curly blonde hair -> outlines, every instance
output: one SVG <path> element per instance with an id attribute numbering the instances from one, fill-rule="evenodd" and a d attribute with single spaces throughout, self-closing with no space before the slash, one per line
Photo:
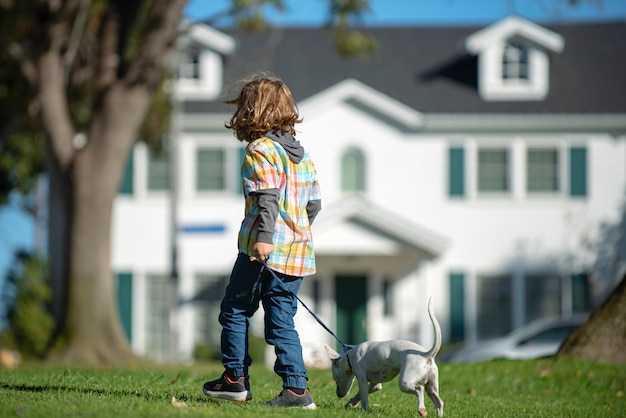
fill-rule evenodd
<path id="1" fill-rule="evenodd" d="M 295 124 L 302 121 L 299 117 L 297 106 L 288 87 L 279 78 L 262 74 L 255 74 L 241 81 L 244 84 L 236 98 L 232 99 L 221 98 L 222 103 L 237 105 L 237 109 L 232 116 L 229 123 L 225 124 L 225 127 L 232 130 L 239 141 L 251 142 L 261 137 L 266 133 L 275 130 L 286 132 L 295 135 Z"/>

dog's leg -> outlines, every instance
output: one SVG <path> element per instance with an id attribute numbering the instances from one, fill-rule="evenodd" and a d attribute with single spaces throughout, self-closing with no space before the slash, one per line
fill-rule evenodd
<path id="1" fill-rule="evenodd" d="M 360 401 L 360 397 L 358 393 L 353 397 L 345 404 L 345 408 L 353 408 L 357 407 Z"/>
<path id="2" fill-rule="evenodd" d="M 427 412 L 425 407 L 424 396 L 424 388 L 417 382 L 411 377 L 412 373 L 412 369 L 406 367 L 406 363 L 401 371 L 398 382 L 400 390 L 405 393 L 417 395 L 418 399 L 418 411 L 420 416 L 426 416 Z"/>
<path id="3" fill-rule="evenodd" d="M 417 394 L 418 400 L 418 411 L 419 415 L 423 417 L 427 416 L 427 411 L 425 407 L 424 396 L 424 388 L 420 385 L 418 385 L 415 389 L 415 393 Z"/>
<path id="4" fill-rule="evenodd" d="M 436 373 L 432 379 L 427 382 L 425 386 L 426 386 L 426 390 L 435 407 L 438 416 L 443 416 L 443 410 L 444 404 L 438 393 L 438 378 Z"/>
<path id="5" fill-rule="evenodd" d="M 370 386 L 368 383 L 366 376 L 357 376 L 359 390 L 358 397 L 360 398 L 361 404 L 362 409 L 367 411 L 369 408 L 368 395 L 370 391 Z M 355 396 L 353 399 L 357 397 Z"/>
<path id="6" fill-rule="evenodd" d="M 354 408 L 358 406 L 358 405 L 361 400 L 360 395 L 360 391 L 357 391 L 357 392 L 345 405 L 346 408 Z"/>
<path id="7" fill-rule="evenodd" d="M 345 406 L 346 408 L 348 407 L 352 408 L 356 407 L 359 403 L 361 398 L 360 397 L 360 392 L 356 392 L 358 393 L 348 401 Z M 381 383 L 373 384 L 369 383 L 368 393 L 370 394 L 374 392 L 378 391 L 382 389 L 382 385 Z"/>
<path id="8" fill-rule="evenodd" d="M 370 383 L 369 390 L 369 392 L 370 394 L 377 391 L 382 390 L 382 384 L 380 383 L 375 383 L 377 384 Z"/>

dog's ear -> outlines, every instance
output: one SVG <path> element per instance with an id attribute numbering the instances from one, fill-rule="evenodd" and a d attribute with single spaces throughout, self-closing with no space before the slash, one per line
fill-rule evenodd
<path id="1" fill-rule="evenodd" d="M 331 348 L 328 344 L 324 343 L 324 345 L 325 349 L 328 354 L 329 358 L 332 360 L 336 360 L 340 358 L 340 354 L 336 352 L 333 348 Z"/>

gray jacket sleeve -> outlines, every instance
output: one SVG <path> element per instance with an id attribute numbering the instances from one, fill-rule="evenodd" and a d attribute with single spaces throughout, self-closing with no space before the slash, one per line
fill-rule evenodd
<path id="1" fill-rule="evenodd" d="M 257 228 L 257 242 L 273 243 L 273 239 L 274 229 L 278 212 L 278 205 L 280 190 L 275 188 L 252 192 L 257 198 L 257 204 L 259 207 L 259 220 Z"/>
<path id="2" fill-rule="evenodd" d="M 308 217 L 309 221 L 309 225 L 312 225 L 315 218 L 320 211 L 321 209 L 321 199 L 319 200 L 312 200 L 308 201 L 306 209 L 307 209 Z"/>

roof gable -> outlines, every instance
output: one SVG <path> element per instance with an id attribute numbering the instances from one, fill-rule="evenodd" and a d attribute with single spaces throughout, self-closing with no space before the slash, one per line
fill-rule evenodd
<path id="1" fill-rule="evenodd" d="M 564 47 L 564 38 L 560 35 L 545 28 L 516 16 L 511 16 L 499 22 L 483 29 L 467 37 L 465 41 L 465 47 L 468 52 L 473 54 L 477 54 L 490 47 L 495 44 L 516 36 L 524 38 L 538 45 L 555 52 L 561 52 Z"/>
<path id="2" fill-rule="evenodd" d="M 377 117 L 385 122 L 402 129 L 407 129 L 411 130 L 420 128 L 423 124 L 423 117 L 421 113 L 397 101 L 353 78 L 348 78 L 302 101 L 300 107 L 308 113 L 313 113 L 341 103 L 346 103 Z"/>
<path id="3" fill-rule="evenodd" d="M 361 197 L 344 198 L 336 204 L 324 209 L 316 221 L 315 226 L 315 238 L 316 250 L 322 253 L 326 251 L 339 252 L 346 254 L 378 254 L 387 255 L 394 254 L 404 249 L 412 249 L 423 253 L 428 257 L 436 257 L 448 246 L 447 239 L 441 235 L 418 224 L 411 220 L 400 217 L 396 214 Z"/>
<path id="4" fill-rule="evenodd" d="M 190 42 L 194 42 L 206 48 L 211 49 L 223 55 L 229 55 L 235 52 L 236 43 L 233 37 L 210 26 L 200 23 L 191 23 L 186 21 L 181 24 L 181 29 L 182 35 L 178 41 L 181 47 L 185 47 Z"/>

